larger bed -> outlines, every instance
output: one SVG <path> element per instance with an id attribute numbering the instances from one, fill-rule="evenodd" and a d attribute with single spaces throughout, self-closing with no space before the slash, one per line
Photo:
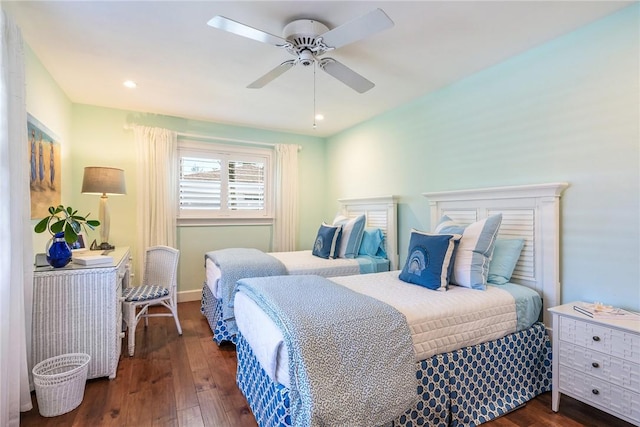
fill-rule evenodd
<path id="1" fill-rule="evenodd" d="M 254 249 L 233 249 L 225 253 L 256 260 L 260 258 L 267 265 L 272 257 L 278 260 L 285 269 L 282 274 L 295 275 L 318 275 L 324 277 L 346 276 L 373 273 L 397 269 L 398 256 L 397 237 L 397 204 L 394 196 L 339 199 L 340 208 L 338 213 L 346 218 L 351 219 L 364 215 L 366 231 L 379 231 L 382 240 L 381 245 L 383 256 L 375 256 L 360 254 L 353 258 L 326 259 L 313 255 L 311 250 L 284 252 L 273 252 L 266 254 Z M 218 251 L 205 253 L 205 279 L 202 292 L 201 311 L 206 317 L 213 332 L 213 338 L 216 343 L 229 342 L 236 343 L 236 327 L 231 313 L 233 309 L 229 303 L 229 289 L 222 286 L 224 273 L 213 256 L 221 253 Z M 243 271 L 242 277 L 248 277 Z"/>
<path id="2" fill-rule="evenodd" d="M 443 293 L 408 284 L 398 279 L 399 271 L 360 276 L 331 278 L 340 287 L 370 296 L 395 308 L 404 316 L 410 330 L 412 367 L 415 377 L 416 400 L 396 414 L 391 426 L 472 426 L 488 421 L 510 411 L 551 387 L 551 358 L 548 331 L 541 319 L 547 308 L 559 303 L 559 200 L 566 183 L 423 194 L 430 201 L 432 229 L 444 215 L 466 225 L 499 213 L 503 216 L 498 239 L 524 239 L 525 243 L 509 283 L 498 286 L 489 286 L 483 291 L 455 286 Z M 253 286 L 261 286 L 269 278 L 244 281 L 236 296 L 236 316 L 239 328 L 237 344 L 238 366 L 237 383 L 247 399 L 260 426 L 294 426 L 302 407 L 314 404 L 300 398 L 299 381 L 299 365 L 291 366 L 298 350 L 287 332 L 281 330 L 282 321 L 268 315 L 261 298 L 255 298 Z M 363 392 L 349 390 L 354 402 L 344 397 L 328 412 L 333 417 L 337 411 L 347 413 L 371 392 L 356 379 Z M 370 353 L 355 349 L 342 350 L 344 360 L 361 359 L 372 367 Z M 335 346 L 330 335 L 317 339 L 323 342 L 321 348 Z M 352 418 L 346 425 L 367 425 L 360 419 Z M 351 384 L 336 385 L 331 386 L 341 390 Z M 407 349 L 392 349 L 398 355 Z M 307 360 L 302 364 L 315 364 L 316 360 Z M 328 402 L 319 400 L 323 409 Z M 284 285 L 295 289 L 293 282 Z M 386 325 L 380 325 L 380 330 L 385 331 Z"/>

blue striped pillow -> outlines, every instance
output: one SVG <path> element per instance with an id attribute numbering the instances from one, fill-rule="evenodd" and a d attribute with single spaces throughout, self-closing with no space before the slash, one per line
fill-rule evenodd
<path id="1" fill-rule="evenodd" d="M 460 286 L 482 290 L 486 289 L 489 267 L 502 218 L 502 214 L 496 214 L 466 226 L 457 223 L 447 216 L 443 216 L 440 222 L 436 227 L 435 232 L 441 234 L 463 234 L 457 249 L 453 269 L 453 276 L 451 282 Z"/>
<path id="2" fill-rule="evenodd" d="M 355 258 L 358 254 L 361 243 L 363 237 L 366 220 L 366 216 L 362 214 L 350 220 L 346 217 L 342 216 L 337 216 L 334 220 L 333 225 L 338 225 L 342 226 L 342 231 L 340 243 L 340 247 L 338 253 L 338 257 L 343 258 Z"/>

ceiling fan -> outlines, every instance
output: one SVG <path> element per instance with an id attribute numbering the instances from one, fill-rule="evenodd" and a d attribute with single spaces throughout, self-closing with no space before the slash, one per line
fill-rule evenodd
<path id="1" fill-rule="evenodd" d="M 284 28 L 282 37 L 277 36 L 238 22 L 222 16 L 216 16 L 206 23 L 215 28 L 285 49 L 297 58 L 285 61 L 246 87 L 250 88 L 261 88 L 293 67 L 298 64 L 307 67 L 317 64 L 319 68 L 358 92 L 363 93 L 374 87 L 373 83 L 335 59 L 327 57 L 322 57 L 325 53 L 357 41 L 393 26 L 393 21 L 380 9 L 376 9 L 357 18 L 330 30 L 326 25 L 316 20 L 306 19 L 301 19 L 290 22 Z"/>

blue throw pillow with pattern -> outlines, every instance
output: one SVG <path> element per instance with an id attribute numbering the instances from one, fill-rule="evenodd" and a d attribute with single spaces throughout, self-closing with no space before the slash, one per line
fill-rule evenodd
<path id="1" fill-rule="evenodd" d="M 408 256 L 403 269 L 399 276 L 400 280 L 425 287 L 429 289 L 436 290 L 446 291 L 448 285 L 455 254 L 457 243 L 461 237 L 459 234 L 434 234 L 424 233 L 416 230 L 412 230 L 409 247 Z"/>
<path id="2" fill-rule="evenodd" d="M 338 251 L 340 239 L 341 226 L 335 226 L 324 223 L 323 222 L 319 229 L 313 246 L 312 253 L 314 255 L 326 259 L 338 257 Z"/>

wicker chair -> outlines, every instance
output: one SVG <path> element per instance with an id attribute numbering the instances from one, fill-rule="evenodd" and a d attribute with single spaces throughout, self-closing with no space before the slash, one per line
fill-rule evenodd
<path id="1" fill-rule="evenodd" d="M 133 356 L 135 349 L 135 332 L 137 325 L 141 318 L 145 317 L 145 327 L 148 327 L 148 317 L 173 316 L 179 335 L 182 335 L 182 329 L 179 321 L 177 309 L 177 269 L 179 257 L 179 251 L 173 248 L 165 246 L 156 246 L 146 249 L 144 273 L 141 286 L 123 288 L 123 315 L 128 333 L 128 346 L 129 356 Z M 171 312 L 149 313 L 149 306 L 162 305 Z"/>

